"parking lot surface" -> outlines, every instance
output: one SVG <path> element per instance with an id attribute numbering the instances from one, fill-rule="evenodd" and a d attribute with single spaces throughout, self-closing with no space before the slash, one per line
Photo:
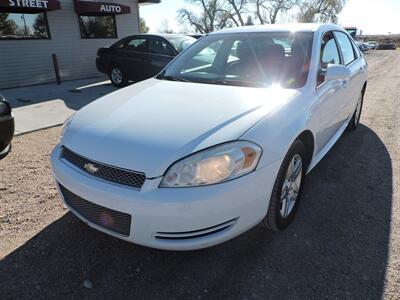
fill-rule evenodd
<path id="1" fill-rule="evenodd" d="M 345 133 L 335 146 L 314 170 L 308 175 L 302 204 L 292 225 L 283 233 L 273 233 L 257 227 L 235 239 L 209 249 L 187 252 L 172 252 L 150 249 L 121 241 L 98 232 L 77 221 L 62 205 L 51 178 L 49 154 L 58 141 L 60 127 L 44 130 L 20 136 L 15 139 L 13 151 L 0 165 L 0 298 L 67 298 L 108 299 L 112 298 L 149 299 L 252 299 L 291 298 L 375 299 L 379 298 L 400 299 L 400 91 L 400 51 L 375 51 L 367 55 L 370 73 L 360 128 L 353 133 Z"/>

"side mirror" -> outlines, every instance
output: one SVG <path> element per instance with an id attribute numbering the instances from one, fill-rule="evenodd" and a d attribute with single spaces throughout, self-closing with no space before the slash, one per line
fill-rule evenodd
<path id="1" fill-rule="evenodd" d="M 345 66 L 337 64 L 329 64 L 325 72 L 325 81 L 333 80 L 346 79 L 350 77 L 351 76 L 351 72 L 349 68 Z"/>

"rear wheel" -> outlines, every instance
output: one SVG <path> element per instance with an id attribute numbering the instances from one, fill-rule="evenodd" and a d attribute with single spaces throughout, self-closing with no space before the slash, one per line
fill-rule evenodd
<path id="1" fill-rule="evenodd" d="M 111 81 L 114 85 L 118 87 L 122 87 L 126 85 L 128 81 L 128 80 L 125 74 L 120 67 L 116 66 L 113 66 L 110 71 L 110 72 L 109 76 Z"/>
<path id="2" fill-rule="evenodd" d="M 362 110 L 363 102 L 363 92 L 361 92 L 357 101 L 356 109 L 355 110 L 349 124 L 348 125 L 347 129 L 350 131 L 352 131 L 358 128 L 360 120 Z"/>
<path id="3" fill-rule="evenodd" d="M 262 223 L 263 226 L 274 231 L 281 231 L 288 227 L 294 218 L 298 208 L 300 201 L 304 184 L 306 166 L 307 158 L 305 144 L 300 140 L 296 140 L 290 148 L 283 161 L 277 176 L 271 196 L 270 202 L 267 214 Z"/>

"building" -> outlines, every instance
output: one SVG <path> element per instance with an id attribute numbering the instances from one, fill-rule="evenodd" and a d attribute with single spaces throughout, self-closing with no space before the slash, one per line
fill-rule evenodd
<path id="1" fill-rule="evenodd" d="M 44 83 L 56 81 L 55 70 L 52 55 L 56 55 L 62 80 L 87 78 L 100 75 L 95 67 L 96 53 L 98 48 L 113 44 L 119 39 L 139 32 L 139 5 L 151 3 L 159 3 L 161 0 L 104 0 L 107 2 L 82 0 L 0 0 L 0 89 Z"/>

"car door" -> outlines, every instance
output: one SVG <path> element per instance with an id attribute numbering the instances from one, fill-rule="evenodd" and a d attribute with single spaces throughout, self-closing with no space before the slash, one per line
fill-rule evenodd
<path id="1" fill-rule="evenodd" d="M 127 40 L 122 47 L 116 50 L 116 56 L 118 56 L 119 65 L 123 70 L 128 75 L 129 79 L 137 81 L 137 80 L 141 80 L 146 78 L 146 62 L 148 51 L 148 39 L 142 36 L 138 36 Z"/>
<path id="2" fill-rule="evenodd" d="M 162 38 L 155 37 L 151 37 L 149 40 L 149 52 L 146 63 L 148 69 L 149 77 L 155 76 L 158 73 L 179 53 L 172 48 L 171 44 Z"/>
<path id="3" fill-rule="evenodd" d="M 351 41 L 346 33 L 338 31 L 335 31 L 334 34 L 341 52 L 342 58 L 342 64 L 346 66 L 350 69 L 351 75 L 347 81 L 344 87 L 345 91 L 344 101 L 341 101 L 341 105 L 340 110 L 342 120 L 345 121 L 349 119 L 353 115 L 356 105 L 358 99 L 362 90 L 364 74 L 366 71 L 366 66 L 364 62 L 360 57 L 359 51 L 356 52 L 353 46 Z"/>
<path id="4" fill-rule="evenodd" d="M 329 142 L 342 125 L 342 121 L 341 110 L 343 105 L 345 93 L 343 80 L 325 80 L 324 74 L 329 64 L 340 64 L 342 63 L 340 51 L 332 31 L 324 33 L 321 40 L 320 63 L 320 67 L 318 73 L 316 92 L 318 99 L 317 103 L 313 109 L 313 124 L 316 129 L 316 148 L 317 153 Z"/>

